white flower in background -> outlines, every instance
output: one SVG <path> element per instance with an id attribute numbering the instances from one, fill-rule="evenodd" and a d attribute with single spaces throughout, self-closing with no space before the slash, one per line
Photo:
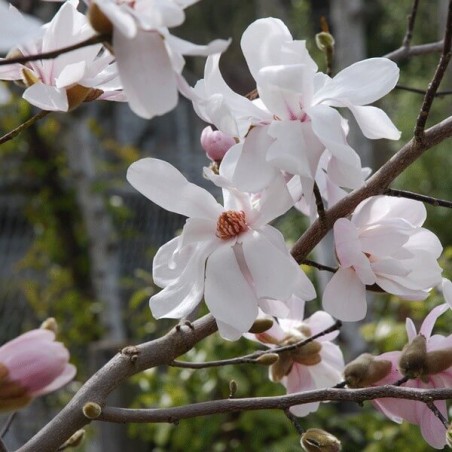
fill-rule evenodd
<path id="1" fill-rule="evenodd" d="M 131 164 L 127 174 L 128 180 L 135 188 L 155 203 L 170 211 L 189 217 L 180 235 L 161 247 L 154 258 L 153 271 L 154 283 L 164 289 L 150 299 L 150 306 L 154 317 L 181 318 L 188 315 L 199 303 L 203 296 L 210 311 L 216 319 L 220 334 L 227 339 L 234 340 L 249 329 L 257 317 L 259 306 L 270 315 L 278 314 L 283 302 L 290 303 L 293 294 L 307 301 L 315 297 L 314 287 L 289 253 L 281 233 L 267 223 L 286 212 L 292 205 L 292 200 L 284 183 L 277 183 L 261 194 L 258 202 L 253 204 L 248 196 L 231 188 L 223 188 L 224 206 L 220 205 L 206 190 L 188 182 L 184 176 L 169 163 L 157 159 L 147 158 Z M 221 177 L 216 177 L 216 181 L 221 183 Z M 273 306 L 271 300 L 277 300 Z"/>
<path id="2" fill-rule="evenodd" d="M 101 53 L 102 44 L 97 44 L 63 54 L 54 59 L 32 61 L 24 64 L 13 64 L 0 67 L 0 79 L 22 81 L 27 87 L 23 94 L 23 98 L 32 104 L 44 110 L 55 111 L 67 111 L 78 106 L 82 101 L 95 99 L 124 100 L 113 56 L 107 52 Z M 79 1 L 70 0 L 63 4 L 50 23 L 43 26 L 43 32 L 41 38 L 18 45 L 12 52 L 24 55 L 33 55 L 60 49 L 80 42 L 95 35 L 85 16 L 76 10 Z"/>
<path id="3" fill-rule="evenodd" d="M 436 235 L 426 229 L 421 227 L 426 218 L 426 210 L 421 202 L 407 199 L 382 196 L 376 196 L 363 201 L 357 208 L 349 220 L 345 218 L 338 219 L 333 227 L 337 257 L 341 265 L 326 287 L 323 296 L 323 308 L 338 319 L 349 321 L 361 320 L 367 312 L 366 295 L 366 285 L 377 285 L 386 292 L 410 300 L 422 300 L 427 297 L 431 288 L 441 283 L 441 269 L 437 261 L 442 251 L 442 247 Z"/>
<path id="4" fill-rule="evenodd" d="M 1 25 L 0 34 L 0 53 L 7 53 L 10 49 L 27 40 L 37 37 L 42 34 L 41 21 L 33 16 L 22 14 L 14 7 L 4 0 L 0 0 L 0 21 Z"/>
<path id="5" fill-rule="evenodd" d="M 340 348 L 331 342 L 338 336 L 339 332 L 335 331 L 324 335 L 302 347 L 279 353 L 279 360 L 270 367 L 269 374 L 271 381 L 280 382 L 286 387 L 288 394 L 331 387 L 342 381 L 342 374 L 344 367 L 344 360 Z M 247 338 L 259 341 L 271 348 L 289 345 L 302 341 L 325 330 L 334 324 L 334 319 L 327 313 L 323 311 L 318 311 L 308 318 L 301 321 L 302 315 L 298 320 L 284 319 L 278 319 L 269 330 L 259 334 L 245 334 Z M 315 402 L 291 407 L 290 411 L 299 416 L 304 416 L 317 410 L 320 402 Z M 261 313 L 260 317 L 266 318 Z"/>
<path id="6" fill-rule="evenodd" d="M 219 70 L 219 55 L 208 57 L 204 77 L 188 95 L 193 101 L 195 109 L 202 119 L 213 124 L 224 133 L 242 139 L 226 156 L 225 160 L 234 159 L 236 169 L 232 176 L 233 183 L 241 190 L 255 192 L 262 189 L 283 172 L 300 176 L 303 192 L 306 198 L 310 197 L 320 158 L 327 148 L 331 155 L 327 169 L 328 175 L 335 184 L 341 187 L 356 188 L 364 183 L 359 155 L 347 144 L 345 122 L 335 107 L 346 107 L 351 110 L 365 136 L 372 139 L 381 138 L 398 139 L 400 134 L 385 113 L 376 107 L 366 106 L 389 92 L 396 84 L 399 73 L 397 65 L 386 58 L 373 58 L 356 63 L 340 72 L 333 79 L 317 71 L 317 66 L 308 53 L 304 41 L 294 41 L 287 27 L 278 19 L 269 18 L 258 20 L 251 24 L 244 33 L 241 42 L 242 50 L 252 75 L 256 81 L 258 98 L 250 100 L 235 93 L 226 85 Z"/>
<path id="7" fill-rule="evenodd" d="M 183 55 L 192 56 L 196 55 L 205 56 L 223 51 L 230 42 L 222 40 L 215 40 L 205 46 L 197 45 L 169 34 L 168 28 L 182 24 L 185 18 L 184 9 L 200 0 L 136 0 L 132 1 L 116 0 L 88 0 L 90 20 L 96 30 L 102 33 L 112 32 L 113 51 L 116 58 L 121 79 L 130 107 L 137 115 L 148 119 L 168 112 L 176 106 L 178 99 L 178 86 L 186 83 L 181 74 L 185 63 Z"/>

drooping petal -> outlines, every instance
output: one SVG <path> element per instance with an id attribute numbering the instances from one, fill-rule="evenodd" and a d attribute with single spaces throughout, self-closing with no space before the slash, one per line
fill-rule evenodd
<path id="1" fill-rule="evenodd" d="M 130 107 L 136 114 L 144 118 L 149 119 L 157 115 L 161 115 L 171 110 L 176 106 L 178 98 L 177 82 L 175 74 L 162 37 L 157 33 L 138 30 L 134 38 L 129 38 L 118 32 L 114 31 L 113 36 L 113 44 L 117 61 L 118 69 L 124 89 L 128 99 Z"/>
<path id="2" fill-rule="evenodd" d="M 322 301 L 323 308 L 337 319 L 347 321 L 355 321 L 362 320 L 365 316 L 367 311 L 367 307 L 365 291 L 365 286 L 358 278 L 354 270 L 347 268 L 339 268 L 325 288 Z"/>
<path id="3" fill-rule="evenodd" d="M 258 310 L 257 297 L 242 271 L 233 248 L 227 245 L 215 250 L 208 258 L 206 268 L 205 293 L 205 302 L 214 317 L 221 322 L 232 327 L 236 331 L 242 333 L 248 331 L 258 315 Z M 224 338 L 231 340 L 237 339 L 236 335 L 232 336 L 228 335 L 234 331 L 223 330 Z"/>
<path id="4" fill-rule="evenodd" d="M 316 93 L 314 102 L 326 102 L 334 106 L 334 99 L 345 99 L 355 106 L 364 105 L 372 103 L 384 96 L 395 87 L 399 77 L 399 69 L 395 63 L 388 59 L 384 58 L 371 58 L 353 64 L 339 72 L 329 83 L 327 83 Z"/>
<path id="5" fill-rule="evenodd" d="M 215 200 L 213 196 L 204 189 L 187 181 L 187 180 L 179 171 L 166 161 L 152 158 L 145 158 L 131 164 L 127 172 L 127 179 L 131 185 L 150 200 L 167 210 L 173 212 L 189 217 L 201 218 L 210 220 L 218 218 L 223 209 Z"/>
<path id="6" fill-rule="evenodd" d="M 41 82 L 37 82 L 25 90 L 23 94 L 23 98 L 33 105 L 37 106 L 43 110 L 54 111 L 68 111 L 69 106 L 66 91 L 65 89 L 47 85 Z"/>

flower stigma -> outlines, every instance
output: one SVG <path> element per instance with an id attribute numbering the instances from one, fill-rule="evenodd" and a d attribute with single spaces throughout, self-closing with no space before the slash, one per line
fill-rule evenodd
<path id="1" fill-rule="evenodd" d="M 227 240 L 231 238 L 235 237 L 248 229 L 247 225 L 244 211 L 236 211 L 230 210 L 224 212 L 219 216 L 216 230 L 216 234 L 220 239 Z"/>

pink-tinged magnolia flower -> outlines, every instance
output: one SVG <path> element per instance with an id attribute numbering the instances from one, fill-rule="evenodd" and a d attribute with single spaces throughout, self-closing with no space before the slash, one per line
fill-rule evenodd
<path id="1" fill-rule="evenodd" d="M 385 113 L 376 107 L 366 106 L 389 92 L 396 84 L 399 73 L 397 66 L 388 59 L 376 58 L 362 61 L 345 69 L 332 78 L 317 71 L 317 66 L 308 53 L 304 41 L 294 41 L 287 27 L 278 19 L 269 18 L 258 20 L 251 24 L 244 33 L 241 42 L 243 53 L 257 85 L 258 99 L 250 100 L 235 93 L 226 85 L 219 70 L 219 56 L 215 55 L 207 59 L 204 79 L 196 85 L 191 94 L 195 109 L 201 118 L 213 124 L 220 130 L 242 140 L 226 155 L 225 160 L 234 159 L 236 168 L 231 181 L 241 190 L 252 192 L 260 191 L 283 172 L 299 176 L 305 197 L 310 197 L 320 158 L 327 148 L 331 155 L 327 170 L 330 178 L 338 186 L 354 189 L 364 183 L 359 156 L 347 143 L 345 122 L 335 107 L 346 107 L 351 110 L 365 136 L 372 139 L 381 138 L 398 139 L 400 134 Z"/>
<path id="2" fill-rule="evenodd" d="M 54 59 L 32 61 L 24 64 L 13 64 L 0 67 L 0 79 L 7 80 L 15 80 L 23 82 L 27 87 L 23 94 L 23 98 L 32 104 L 44 110 L 55 111 L 67 111 L 78 106 L 81 102 L 95 99 L 116 100 L 120 101 L 124 100 L 113 56 L 107 51 L 100 53 L 103 45 L 97 44 L 63 54 Z M 78 0 L 71 0 L 63 4 L 50 23 L 43 26 L 41 37 L 18 45 L 11 54 L 33 55 L 56 50 L 75 44 L 95 35 L 85 16 L 77 11 Z"/>
<path id="3" fill-rule="evenodd" d="M 340 266 L 326 287 L 323 296 L 323 308 L 340 320 L 355 321 L 363 319 L 367 311 L 366 294 L 366 285 L 377 285 L 386 292 L 410 300 L 422 300 L 426 298 L 431 288 L 441 283 L 441 269 L 437 261 L 442 251 L 442 247 L 437 237 L 431 232 L 421 227 L 427 217 L 424 205 L 418 201 L 381 196 L 376 196 L 363 201 L 357 208 L 349 220 L 345 218 L 338 219 L 334 226 L 334 236 L 337 256 Z"/>
<path id="4" fill-rule="evenodd" d="M 91 24 L 100 32 L 112 32 L 112 42 L 123 87 L 131 108 L 137 115 L 148 119 L 168 112 L 176 106 L 178 98 L 178 85 L 186 83 L 181 75 L 185 62 L 183 56 L 205 56 L 223 51 L 230 43 L 226 40 L 215 40 L 205 46 L 197 45 L 169 34 L 168 27 L 180 26 L 185 18 L 184 9 L 200 0 L 162 0 L 158 1 L 140 0 L 131 1 L 117 0 L 89 0 Z"/>
<path id="5" fill-rule="evenodd" d="M 344 361 L 340 348 L 331 342 L 340 332 L 334 331 L 294 350 L 279 353 L 279 360 L 270 367 L 269 374 L 270 379 L 275 382 L 280 382 L 286 387 L 288 394 L 318 389 L 329 388 L 342 381 L 342 374 L 344 367 Z M 259 341 L 271 348 L 294 344 L 325 330 L 334 324 L 334 319 L 324 311 L 318 311 L 304 321 L 288 319 L 278 319 L 269 330 L 259 334 L 245 334 L 247 338 Z M 304 416 L 317 410 L 319 406 L 319 402 L 294 406 L 289 410 L 298 416 Z"/>
<path id="6" fill-rule="evenodd" d="M 411 319 L 407 318 L 406 326 L 409 343 L 412 344 L 415 339 L 421 336 L 425 339 L 427 359 L 427 369 L 422 378 L 411 379 L 402 385 L 403 387 L 424 389 L 445 388 L 452 388 L 452 367 L 447 367 L 447 363 L 451 364 L 452 344 L 452 336 L 432 335 L 433 327 L 438 317 L 448 310 L 449 306 L 445 303 L 433 309 L 424 320 L 418 334 Z M 425 403 L 418 401 L 401 399 L 385 398 L 373 400 L 374 405 L 388 417 L 395 422 L 400 423 L 405 420 L 420 427 L 422 435 L 431 447 L 441 450 L 446 444 L 445 434 L 446 430 L 442 423 L 428 407 Z M 403 352 L 388 352 L 377 357 L 381 360 L 389 360 L 392 364 L 392 370 L 389 375 L 374 384 L 376 386 L 392 384 L 403 376 L 398 368 Z M 442 399 L 433 403 L 447 420 L 448 419 L 446 402 Z"/>
<path id="7" fill-rule="evenodd" d="M 155 203 L 170 211 L 189 217 L 180 235 L 161 247 L 154 258 L 153 272 L 154 282 L 164 289 L 150 299 L 150 306 L 154 317 L 181 318 L 187 316 L 198 304 L 203 296 L 210 311 L 216 319 L 220 334 L 227 339 L 234 340 L 249 329 L 257 317 L 259 306 L 271 315 L 280 308 L 279 301 L 272 305 L 271 300 L 289 301 L 290 297 L 295 294 L 304 300 L 312 299 L 316 294 L 312 284 L 288 252 L 281 233 L 267 223 L 286 212 L 292 206 L 292 201 L 284 183 L 276 184 L 264 192 L 256 203 L 252 203 L 249 196 L 229 187 L 223 187 L 224 206 L 220 205 L 206 190 L 188 182 L 184 176 L 169 163 L 157 159 L 147 158 L 131 164 L 127 174 L 128 181 L 139 191 Z M 213 179 L 220 184 L 222 179 L 219 175 Z"/>
<path id="8" fill-rule="evenodd" d="M 76 371 L 75 367 L 69 363 L 69 353 L 62 343 L 55 341 L 55 333 L 46 329 L 35 329 L 19 336 L 0 347 L 0 411 L 20 408 L 26 405 L 35 397 L 49 393 L 62 387 L 74 378 Z"/>
<path id="9" fill-rule="evenodd" d="M 215 162 L 220 162 L 224 157 L 226 153 L 232 146 L 236 144 L 234 138 L 218 130 L 213 130 L 210 126 L 206 126 L 203 130 L 201 134 L 200 141 L 202 146 L 206 153 L 207 157 L 211 160 Z"/>

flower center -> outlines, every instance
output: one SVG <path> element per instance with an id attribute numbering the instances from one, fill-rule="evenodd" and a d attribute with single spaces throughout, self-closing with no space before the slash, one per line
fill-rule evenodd
<path id="1" fill-rule="evenodd" d="M 217 225 L 216 234 L 219 238 L 226 240 L 234 237 L 247 230 L 248 227 L 246 223 L 245 215 L 245 211 L 234 211 L 230 210 L 222 213 L 218 219 Z"/>

